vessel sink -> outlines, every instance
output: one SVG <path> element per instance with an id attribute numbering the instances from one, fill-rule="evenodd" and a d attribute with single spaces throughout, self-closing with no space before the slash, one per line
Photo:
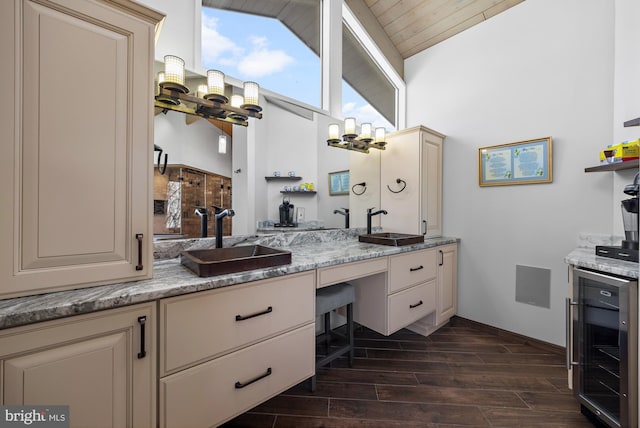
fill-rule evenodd
<path id="1" fill-rule="evenodd" d="M 291 252 L 283 250 L 275 249 L 259 245 L 254 245 L 250 246 L 244 246 L 182 251 L 179 262 L 201 277 L 207 277 L 219 275 L 253 270 L 284 265 L 291 263 Z"/>
<path id="2" fill-rule="evenodd" d="M 386 233 L 382 233 L 364 234 L 359 236 L 359 241 L 369 243 L 392 246 L 402 246 L 415 244 L 424 242 L 424 235 L 417 235 L 397 233 Z"/>

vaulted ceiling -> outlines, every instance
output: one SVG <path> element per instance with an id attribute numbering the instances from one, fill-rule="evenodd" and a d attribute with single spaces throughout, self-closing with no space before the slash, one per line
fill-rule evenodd
<path id="1" fill-rule="evenodd" d="M 523 1 L 524 0 L 363 0 L 402 57 L 407 58 L 444 40 L 468 28 L 484 21 Z"/>

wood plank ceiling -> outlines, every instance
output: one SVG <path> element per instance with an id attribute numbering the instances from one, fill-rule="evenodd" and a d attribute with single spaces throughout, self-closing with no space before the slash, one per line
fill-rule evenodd
<path id="1" fill-rule="evenodd" d="M 446 39 L 494 16 L 522 2 L 524 0 L 364 0 L 367 5 L 383 29 L 403 58 L 407 58 Z"/>

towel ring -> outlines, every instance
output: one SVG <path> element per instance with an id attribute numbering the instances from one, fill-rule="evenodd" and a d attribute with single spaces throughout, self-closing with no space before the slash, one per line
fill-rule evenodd
<path id="1" fill-rule="evenodd" d="M 388 190 L 392 192 L 393 193 L 399 193 L 405 190 L 407 184 L 406 181 L 403 180 L 397 177 L 396 182 L 398 184 L 402 183 L 402 187 L 400 190 L 396 191 L 392 190 L 388 184 L 387 185 Z"/>
<path id="2" fill-rule="evenodd" d="M 365 193 L 367 189 L 366 184 L 366 182 L 360 182 L 362 183 L 357 183 L 353 185 L 351 189 L 354 194 L 359 196 Z M 357 186 L 361 186 L 365 188 L 360 193 L 356 192 L 354 188 Z"/>
<path id="3" fill-rule="evenodd" d="M 168 158 L 168 154 L 165 153 L 164 160 L 164 165 L 161 169 L 161 159 L 163 151 L 163 149 L 159 147 L 160 146 L 154 144 L 154 151 L 158 151 L 158 161 L 157 159 L 158 166 L 158 170 L 161 175 L 163 175 L 166 171 Z"/>

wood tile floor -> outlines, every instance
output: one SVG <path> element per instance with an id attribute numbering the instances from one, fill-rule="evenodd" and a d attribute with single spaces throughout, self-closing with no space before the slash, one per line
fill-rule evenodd
<path id="1" fill-rule="evenodd" d="M 455 316 L 450 323 L 426 338 L 404 329 L 387 338 L 363 327 L 356 329 L 356 357 L 353 368 L 347 368 L 346 359 L 335 360 L 332 367 L 320 369 L 317 374 L 317 391 L 311 394 L 308 382 L 304 382 L 225 424 L 224 428 L 241 427 L 273 428 L 288 427 L 363 427 L 367 428 L 410 427 L 451 428 L 455 427 L 558 428 L 594 428 L 579 411 L 579 405 L 568 390 L 564 357 L 560 349 L 533 342 L 522 337 L 505 333 Z"/>

